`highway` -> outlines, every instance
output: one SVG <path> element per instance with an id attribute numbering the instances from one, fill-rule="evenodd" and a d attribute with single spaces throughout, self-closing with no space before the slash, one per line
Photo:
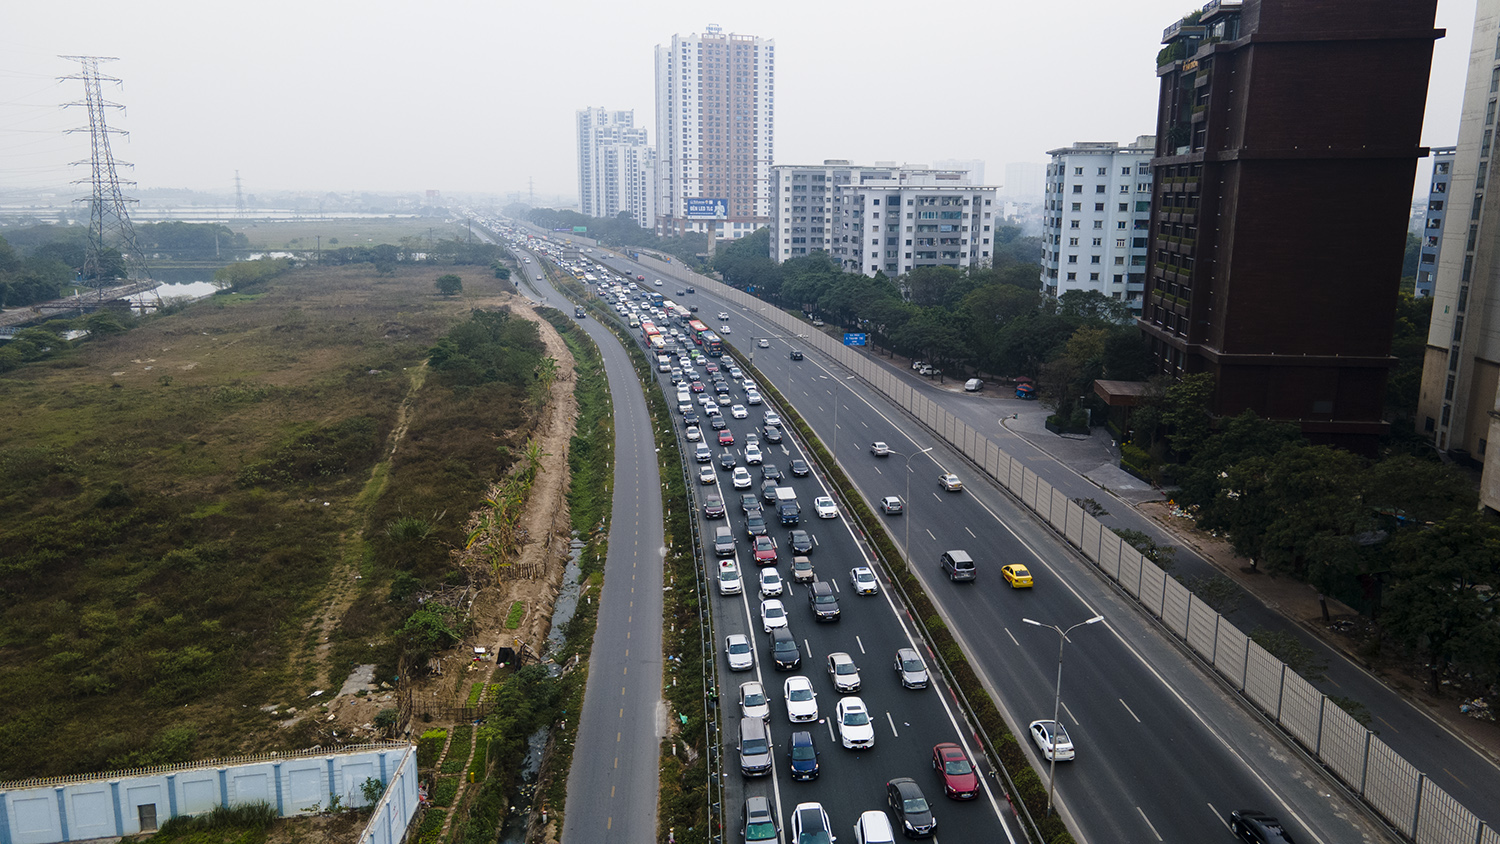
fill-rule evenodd
<path id="1" fill-rule="evenodd" d="M 1388 840 L 1361 810 L 1350 806 L 1284 745 L 1280 737 L 1185 659 L 1179 649 L 1020 507 L 965 467 L 959 458 L 889 404 L 844 380 L 841 372 L 809 352 L 803 362 L 788 359 L 796 338 L 777 337 L 753 315 L 712 299 L 700 285 L 695 303 L 706 310 L 731 312 L 732 340 L 748 345 L 751 336 L 772 336 L 770 349 L 756 349 L 755 363 L 830 445 L 835 441 L 833 414 L 839 413 L 836 456 L 869 501 L 906 492 L 906 457 L 871 458 L 869 441 L 884 440 L 903 456 L 932 447 L 933 451 L 910 459 L 911 495 L 904 524 L 891 532 L 899 544 L 910 527 L 910 553 L 919 574 L 1020 736 L 1031 719 L 1051 717 L 1058 635 L 1023 623 L 1023 617 L 1067 627 L 1100 612 L 1107 623 L 1074 631 L 1065 658 L 1062 717 L 1079 749 L 1077 761 L 1057 765 L 1058 802 L 1086 841 L 1194 841 L 1226 833 L 1223 818 L 1231 808 L 1258 807 L 1280 815 L 1301 841 Z M 937 556 L 952 547 L 967 550 L 980 562 L 981 574 L 975 584 L 948 584 L 937 571 Z M 1024 592 L 1007 589 L 997 572 L 1005 562 L 1026 562 L 1037 576 L 1037 587 Z M 964 493 L 940 493 L 936 477 L 949 467 L 969 483 Z M 628 273 L 664 274 L 617 258 L 611 264 Z M 670 285 L 698 284 L 686 276 Z M 927 755 L 911 749 L 917 764 Z"/>

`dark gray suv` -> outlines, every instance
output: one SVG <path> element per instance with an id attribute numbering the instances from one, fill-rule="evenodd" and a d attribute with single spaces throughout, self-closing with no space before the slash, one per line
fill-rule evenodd
<path id="1" fill-rule="evenodd" d="M 812 583 L 809 592 L 809 602 L 817 621 L 822 622 L 839 621 L 840 611 L 836 593 L 827 581 L 817 581 Z"/>

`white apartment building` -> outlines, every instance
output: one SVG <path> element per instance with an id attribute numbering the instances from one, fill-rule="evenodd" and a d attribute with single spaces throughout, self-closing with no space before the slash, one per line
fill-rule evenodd
<path id="1" fill-rule="evenodd" d="M 771 217 L 774 140 L 775 53 L 774 40 L 724 33 L 720 27 L 710 24 L 702 34 L 674 35 L 669 45 L 656 46 L 657 194 L 656 198 L 657 230 L 662 235 L 715 230 L 721 239 L 743 236 L 770 222 Z"/>
<path id="2" fill-rule="evenodd" d="M 1452 169 L 1457 146 L 1430 147 L 1430 154 L 1433 164 L 1428 200 L 1423 208 L 1421 228 L 1417 233 L 1421 241 L 1421 248 L 1414 286 L 1414 294 L 1416 298 L 1431 297 L 1435 290 L 1437 270 L 1443 245 L 1443 230 L 1447 207 L 1450 203 L 1449 186 L 1452 180 Z"/>
<path id="3" fill-rule="evenodd" d="M 1155 136 L 1141 136 L 1125 147 L 1113 142 L 1082 142 L 1047 152 L 1052 158 L 1046 169 L 1042 237 L 1043 243 L 1041 285 L 1045 292 L 1056 297 L 1072 290 L 1093 290 L 1126 303 L 1132 313 L 1141 313 L 1146 279 L 1152 187 L 1151 159 L 1155 148 Z"/>
<path id="4" fill-rule="evenodd" d="M 771 257 L 779 263 L 818 251 L 828 252 L 846 271 L 897 276 L 921 266 L 981 267 L 990 265 L 995 223 L 995 188 L 971 184 L 967 171 L 878 162 L 873 166 L 856 166 L 845 160 L 827 160 L 820 166 L 783 165 L 771 168 L 776 187 Z"/>
<path id="5" fill-rule="evenodd" d="M 633 126 L 634 111 L 611 111 L 601 108 L 588 108 L 577 111 L 580 210 L 586 216 L 611 218 L 626 210 L 643 227 L 653 227 L 655 220 L 655 193 L 654 180 L 655 150 L 648 144 L 646 128 Z"/>

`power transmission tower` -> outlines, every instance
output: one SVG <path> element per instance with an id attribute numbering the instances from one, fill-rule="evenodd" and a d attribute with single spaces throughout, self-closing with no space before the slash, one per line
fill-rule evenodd
<path id="1" fill-rule="evenodd" d="M 102 81 L 121 83 L 118 78 L 101 76 L 98 64 L 117 58 L 90 56 L 62 56 L 61 58 L 81 63 L 79 74 L 61 78 L 83 80 L 86 96 L 84 101 L 68 103 L 64 107 L 85 106 L 90 124 L 67 132 L 90 132 L 91 156 L 89 161 L 77 161 L 74 165 L 91 164 L 91 178 L 76 180 L 73 184 L 91 184 L 89 240 L 83 270 L 83 281 L 96 287 L 101 297 L 113 278 L 103 278 L 113 270 L 106 267 L 104 257 L 110 248 L 117 248 L 125 263 L 127 275 L 139 281 L 151 281 L 151 276 L 127 211 L 127 203 L 138 201 L 123 195 L 121 185 L 135 186 L 135 181 L 120 179 L 116 165 L 131 166 L 128 162 L 118 161 L 113 156 L 109 137 L 111 133 L 127 135 L 125 131 L 108 127 L 105 115 L 107 108 L 124 109 L 122 105 L 105 100 L 102 95 Z"/>
<path id="2" fill-rule="evenodd" d="M 236 201 L 236 216 L 244 216 L 245 212 L 245 207 L 242 190 L 241 178 L 238 170 L 236 170 L 235 175 Z"/>

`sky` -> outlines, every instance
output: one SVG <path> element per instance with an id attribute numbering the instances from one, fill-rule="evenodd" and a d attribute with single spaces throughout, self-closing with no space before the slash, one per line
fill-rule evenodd
<path id="1" fill-rule="evenodd" d="M 508 0 L 315 0 L 230 3 L 175 0 L 29 2 L 0 3 L 0 207 L 52 192 L 62 198 L 79 193 L 69 182 L 87 176 L 88 135 L 64 130 L 88 125 L 83 107 L 62 108 L 85 97 L 69 54 L 117 57 L 100 68 L 124 83 L 104 86 L 105 97 L 126 107 L 108 112 L 116 158 L 135 165 L 121 173 L 144 189 L 181 188 L 233 196 L 236 170 L 247 193 L 440 190 L 446 195 L 534 193 L 539 205 L 577 201 L 575 110 L 591 106 L 632 110 L 654 140 L 654 47 L 715 23 L 727 32 L 775 39 L 777 59 L 776 163 L 817 163 L 829 158 L 928 164 L 940 159 L 983 159 L 988 184 L 1002 182 L 1007 162 L 1046 162 L 1046 151 L 1078 141 L 1128 141 L 1153 131 L 1158 83 L 1154 70 L 1162 29 L 1201 4 L 1179 0 L 972 1 L 937 7 L 887 0 L 761 0 L 719 6 L 663 0 L 583 0 L 519 3 Z M 1455 142 L 1477 0 L 1439 0 L 1435 25 L 1448 33 L 1436 44 L 1422 142 L 1430 147 Z"/>

